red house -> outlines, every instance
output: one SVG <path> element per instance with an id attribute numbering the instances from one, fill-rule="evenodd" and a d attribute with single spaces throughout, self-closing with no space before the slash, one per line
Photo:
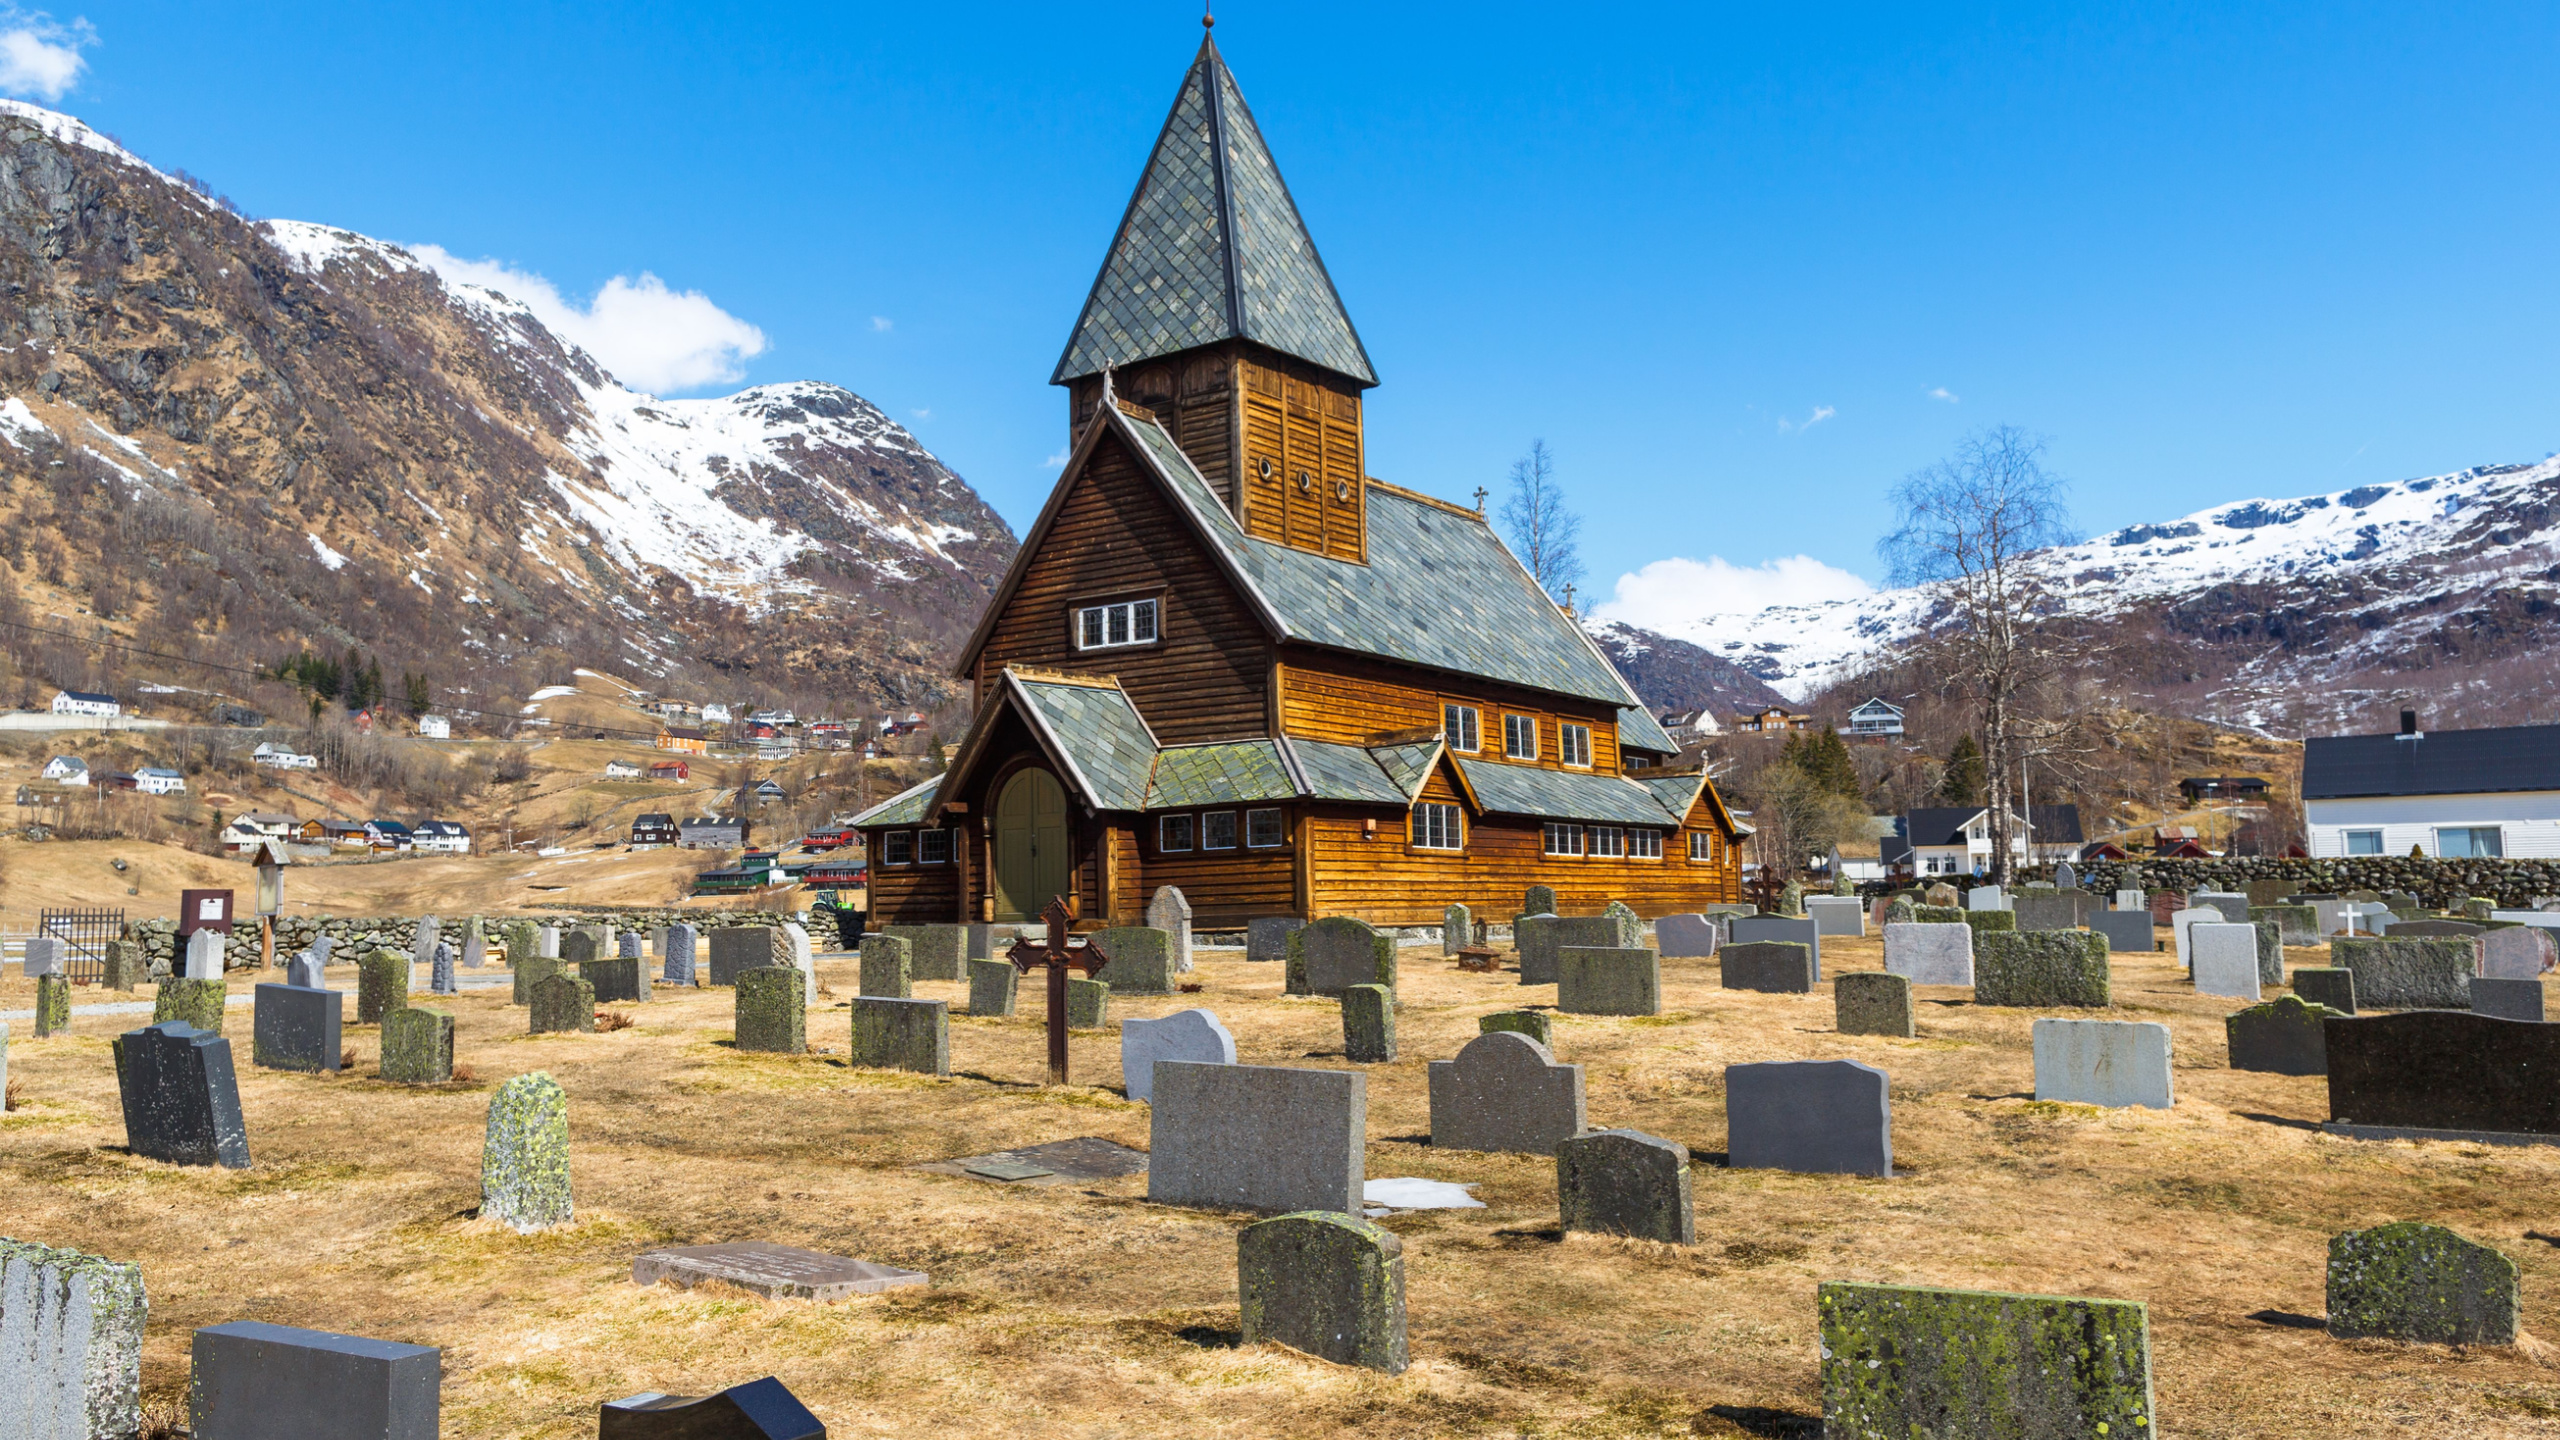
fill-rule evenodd
<path id="1" fill-rule="evenodd" d="M 684 781 L 689 779 L 689 766 L 683 761 L 654 762 L 649 768 L 648 777 L 654 781 Z"/>

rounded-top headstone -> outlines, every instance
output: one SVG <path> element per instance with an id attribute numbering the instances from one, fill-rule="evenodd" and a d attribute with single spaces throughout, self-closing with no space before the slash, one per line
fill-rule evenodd
<path id="1" fill-rule="evenodd" d="M 1233 1065 L 1238 1062 L 1234 1036 L 1210 1010 L 1194 1008 L 1157 1019 L 1127 1019 L 1121 1023 L 1123 1083 L 1129 1100 L 1151 1101 L 1154 1064 L 1160 1060 Z"/>
<path id="2" fill-rule="evenodd" d="M 570 1223 L 572 1218 L 566 1093 L 547 1073 L 535 1072 L 506 1081 L 491 1099 L 484 1149 L 481 1216 L 525 1233 Z"/>

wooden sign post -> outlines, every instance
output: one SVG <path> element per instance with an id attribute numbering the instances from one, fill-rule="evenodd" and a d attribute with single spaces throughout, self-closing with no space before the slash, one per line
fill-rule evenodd
<path id="1" fill-rule="evenodd" d="M 1006 958 L 1025 975 L 1036 966 L 1047 969 L 1047 1022 L 1049 1085 L 1068 1084 L 1067 978 L 1069 969 L 1081 969 L 1088 979 L 1110 960 L 1106 951 L 1091 942 L 1071 946 L 1069 934 L 1072 921 L 1064 897 L 1054 897 L 1043 915 L 1048 937 L 1045 945 L 1017 938 Z"/>

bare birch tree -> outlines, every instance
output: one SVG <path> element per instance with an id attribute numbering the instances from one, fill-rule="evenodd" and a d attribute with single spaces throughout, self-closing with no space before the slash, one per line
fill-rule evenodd
<path id="1" fill-rule="evenodd" d="M 1567 587 L 1580 581 L 1586 573 L 1578 555 L 1579 518 L 1565 507 L 1561 487 L 1555 478 L 1553 456 L 1542 439 L 1536 439 L 1527 453 L 1511 465 L 1508 495 L 1500 516 L 1517 558 L 1540 586 L 1560 602 Z"/>
<path id="2" fill-rule="evenodd" d="M 2052 744 L 2057 732 L 2044 718 L 2028 715 L 2024 699 L 2053 680 L 2062 658 L 2037 624 L 2046 585 L 2036 552 L 2071 541 L 2062 480 L 2043 469 L 2043 443 L 2010 426 L 1967 437 L 1950 458 L 1905 477 L 1890 494 L 1901 525 L 1877 543 L 1897 585 L 1932 584 L 1942 616 L 1919 643 L 1924 668 L 1964 696 L 1974 711 L 1983 749 L 1994 883 L 2006 883 L 2012 873 L 2012 804 L 2024 760 Z"/>

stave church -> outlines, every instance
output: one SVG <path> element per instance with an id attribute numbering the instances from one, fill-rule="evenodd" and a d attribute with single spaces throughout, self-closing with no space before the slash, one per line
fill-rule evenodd
<path id="1" fill-rule="evenodd" d="M 873 923 L 1031 921 L 1057 895 L 1089 923 L 1136 923 L 1157 887 L 1180 887 L 1200 928 L 1236 927 L 1251 917 L 1352 915 L 1379 924 L 1437 924 L 1448 902 L 1508 918 L 1531 882 L 1554 886 L 1562 914 L 1593 913 L 1620 899 L 1648 917 L 1740 899 L 1739 824 L 1699 768 L 1665 769 L 1679 751 L 1586 633 L 1530 578 L 1482 514 L 1369 476 L 1364 465 L 1364 397 L 1380 381 L 1238 86 L 1212 41 L 1189 68 L 1051 379 L 1067 393 L 1071 457 L 955 667 L 974 692 L 974 718 L 944 773 L 857 816 L 868 849 Z"/>

